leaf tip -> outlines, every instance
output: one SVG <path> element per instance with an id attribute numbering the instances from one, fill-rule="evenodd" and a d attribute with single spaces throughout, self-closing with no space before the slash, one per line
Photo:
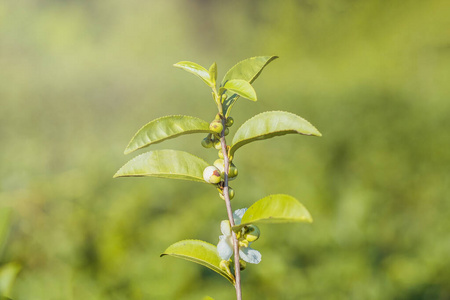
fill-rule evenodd
<path id="1" fill-rule="evenodd" d="M 120 171 L 122 170 L 120 168 L 113 176 L 113 178 L 116 178 L 121 177 Z"/>
<path id="2" fill-rule="evenodd" d="M 126 155 L 134 151 L 135 150 L 131 149 L 128 145 L 126 149 L 125 149 L 123 153 L 125 154 L 123 155 Z"/>

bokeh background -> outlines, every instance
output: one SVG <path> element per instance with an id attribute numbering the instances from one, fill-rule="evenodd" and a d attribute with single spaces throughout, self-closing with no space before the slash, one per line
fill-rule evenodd
<path id="1" fill-rule="evenodd" d="M 249 266 L 243 274 L 243 299 L 450 299 L 450 2 L 443 0 L 416 1 L 410 0 L 194 1 L 158 1 L 25 0 L 0 1 L 0 206 L 7 234 L 0 256 L 0 264 L 19 272 L 11 291 L 4 293 L 14 299 L 52 300 L 61 299 L 201 299 L 208 294 L 217 300 L 234 298 L 234 288 L 219 275 L 201 266 L 170 257 L 158 258 L 167 246 L 181 239 L 195 238 L 217 243 L 220 220 L 227 218 L 224 205 L 213 188 L 204 184 L 153 178 L 111 179 L 116 170 L 134 155 L 124 157 L 123 150 L 134 133 L 148 121 L 168 114 L 186 114 L 212 121 L 216 111 L 207 87 L 197 78 L 171 66 L 181 60 L 194 61 L 206 67 L 216 60 L 220 77 L 239 60 L 258 55 L 278 55 L 254 84 L 259 100 L 255 103 L 241 99 L 232 110 L 236 123 L 231 132 L 252 115 L 269 110 L 287 110 L 306 118 L 322 132 L 323 137 L 286 136 L 247 145 L 238 152 L 235 161 L 241 176 L 231 183 L 236 192 L 233 208 L 247 207 L 267 194 L 284 193 L 297 197 L 310 211 L 316 221 L 311 225 L 261 225 L 262 237 L 253 246 L 264 255 L 261 264 Z M 192 135 L 153 146 L 153 150 L 171 148 L 188 151 L 213 162 L 217 153 L 200 147 L 201 135 Z M 3 275 L 4 290 L 9 275 Z"/>

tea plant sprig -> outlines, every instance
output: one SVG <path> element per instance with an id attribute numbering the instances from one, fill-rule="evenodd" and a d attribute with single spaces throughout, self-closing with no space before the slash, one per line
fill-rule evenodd
<path id="1" fill-rule="evenodd" d="M 144 153 L 131 160 L 118 170 L 114 177 L 130 177 L 149 176 L 188 180 L 210 184 L 218 190 L 220 196 L 225 202 L 228 219 L 220 222 L 221 235 L 217 246 L 200 240 L 185 240 L 174 243 L 165 250 L 161 256 L 167 255 L 184 259 L 206 266 L 224 277 L 235 286 L 237 300 L 242 300 L 241 283 L 241 271 L 245 269 L 247 263 L 258 264 L 261 260 L 261 253 L 249 246 L 260 237 L 260 230 L 255 224 L 265 223 L 312 222 L 312 217 L 306 208 L 296 199 L 288 195 L 281 194 L 267 196 L 257 201 L 248 208 L 238 209 L 233 213 L 231 201 L 235 196 L 235 192 L 228 183 L 236 178 L 239 172 L 233 162 L 236 151 L 241 147 L 249 143 L 287 134 L 297 134 L 313 136 L 321 136 L 320 132 L 306 120 L 292 113 L 280 111 L 272 111 L 261 113 L 243 123 L 234 135 L 231 144 L 227 144 L 227 136 L 234 121 L 230 114 L 232 108 L 240 97 L 253 101 L 257 101 L 256 93 L 251 84 L 268 64 L 277 58 L 276 56 L 260 56 L 243 60 L 230 69 L 219 84 L 217 80 L 217 66 L 214 62 L 208 70 L 193 62 L 183 61 L 173 65 L 200 77 L 212 90 L 212 96 L 218 111 L 213 121 L 209 123 L 196 117 L 180 115 L 167 116 L 151 121 L 140 129 L 131 140 L 125 150 L 125 154 L 178 136 L 196 133 L 207 134 L 201 143 L 203 147 L 217 149 L 219 158 L 211 165 L 200 158 L 186 152 L 173 150 L 157 150 Z"/>

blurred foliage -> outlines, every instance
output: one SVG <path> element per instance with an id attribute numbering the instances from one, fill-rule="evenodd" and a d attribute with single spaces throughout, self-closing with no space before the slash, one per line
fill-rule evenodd
<path id="1" fill-rule="evenodd" d="M 170 258 L 159 258 L 159 254 L 171 243 L 191 237 L 217 243 L 220 220 L 226 218 L 225 208 L 216 191 L 207 185 L 163 179 L 112 179 L 112 175 L 129 158 L 122 155 L 130 136 L 149 120 L 168 114 L 186 114 L 212 121 L 215 106 L 202 82 L 172 67 L 177 61 L 192 60 L 206 66 L 217 60 L 220 76 L 238 60 L 257 55 L 280 55 L 254 84 L 259 102 L 239 101 L 234 111 L 235 127 L 257 113 L 269 110 L 289 110 L 311 121 L 323 133 L 323 138 L 288 136 L 251 144 L 242 149 L 235 159 L 241 177 L 231 183 L 236 192 L 233 208 L 247 207 L 265 195 L 283 192 L 298 198 L 311 212 L 315 221 L 312 225 L 261 226 L 262 235 L 256 248 L 264 255 L 260 265 L 250 266 L 243 274 L 243 299 L 450 299 L 450 171 L 450 118 L 450 22 L 448 1 L 381 0 L 215 1 L 145 1 L 27 0 L 0 2 L 0 153 L 0 206 L 14 210 L 10 235 L 0 261 L 0 266 L 13 261 L 23 266 L 13 289 L 13 299 L 200 299 L 209 294 L 215 299 L 233 299 L 234 291 L 224 279 L 206 268 Z M 152 148 L 185 150 L 213 161 L 216 155 L 200 147 L 201 135 L 180 138 Z"/>

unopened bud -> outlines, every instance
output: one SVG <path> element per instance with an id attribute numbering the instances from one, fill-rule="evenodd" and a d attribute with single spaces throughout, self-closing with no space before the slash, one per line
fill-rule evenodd
<path id="1" fill-rule="evenodd" d="M 229 173 L 229 177 L 234 179 L 238 174 L 238 170 L 236 166 L 232 163 L 230 163 Z"/>
<path id="2" fill-rule="evenodd" d="M 228 192 L 230 200 L 232 200 L 234 198 L 235 194 L 234 189 L 233 190 L 230 186 L 228 189 Z M 219 195 L 221 199 L 225 200 L 225 196 L 224 195 L 223 190 L 219 190 Z"/>
<path id="3" fill-rule="evenodd" d="M 247 225 L 246 227 L 245 225 L 244 236 L 243 234 L 244 239 L 248 241 L 249 242 L 253 242 L 260 238 L 260 231 L 258 227 L 254 225 Z"/>
<path id="4" fill-rule="evenodd" d="M 214 166 L 219 169 L 219 170 L 222 174 L 224 171 L 224 160 L 222 159 L 218 159 L 214 161 Z"/>
<path id="5" fill-rule="evenodd" d="M 209 129 L 212 131 L 216 134 L 221 134 L 223 129 L 223 125 L 221 120 L 215 120 L 210 123 Z"/>
<path id="6" fill-rule="evenodd" d="M 234 119 L 232 117 L 228 117 L 226 121 L 226 125 L 227 127 L 231 127 L 234 123 Z"/>
<path id="7" fill-rule="evenodd" d="M 214 143 L 214 147 L 216 150 L 220 150 L 222 148 L 221 144 L 220 139 L 216 139 Z"/>
<path id="8" fill-rule="evenodd" d="M 221 180 L 221 173 L 216 167 L 212 166 L 207 166 L 209 167 L 206 167 L 203 173 L 203 177 L 205 181 L 212 184 L 216 184 L 220 182 Z"/>
<path id="9" fill-rule="evenodd" d="M 201 145 L 205 148 L 211 148 L 213 145 L 213 143 L 211 139 L 211 134 L 207 134 L 209 135 L 203 139 L 201 143 Z"/>

